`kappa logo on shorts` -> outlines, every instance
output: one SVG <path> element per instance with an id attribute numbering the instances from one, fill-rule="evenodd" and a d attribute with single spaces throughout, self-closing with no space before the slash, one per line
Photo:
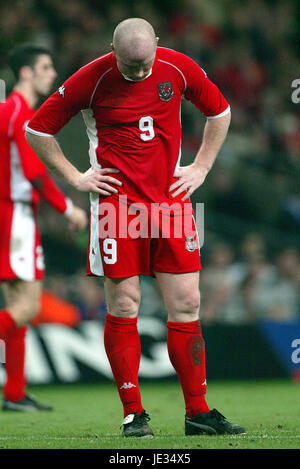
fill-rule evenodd
<path id="1" fill-rule="evenodd" d="M 159 94 L 160 99 L 163 101 L 168 101 L 172 98 L 174 93 L 171 82 L 166 82 L 158 84 Z"/>
<path id="2" fill-rule="evenodd" d="M 186 248 L 189 252 L 193 252 L 197 248 L 197 244 L 194 236 L 188 236 L 190 237 L 186 237 Z"/>

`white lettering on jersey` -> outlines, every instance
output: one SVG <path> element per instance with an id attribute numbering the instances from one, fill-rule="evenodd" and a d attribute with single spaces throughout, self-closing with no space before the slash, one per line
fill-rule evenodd
<path id="1" fill-rule="evenodd" d="M 139 121 L 139 128 L 143 133 L 140 134 L 140 138 L 144 141 L 148 141 L 154 138 L 155 135 L 153 125 L 153 118 L 150 116 L 145 116 L 147 117 L 142 117 Z"/>

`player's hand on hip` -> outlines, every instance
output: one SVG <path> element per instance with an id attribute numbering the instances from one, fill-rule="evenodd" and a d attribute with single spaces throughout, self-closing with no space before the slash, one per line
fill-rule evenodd
<path id="1" fill-rule="evenodd" d="M 74 205 L 71 210 L 67 217 L 69 221 L 69 228 L 75 231 L 79 231 L 84 229 L 87 226 L 88 220 L 86 212 L 82 209 L 81 208 Z"/>
<path id="2" fill-rule="evenodd" d="M 121 172 L 115 168 L 103 168 L 95 170 L 91 168 L 80 175 L 77 182 L 76 187 L 79 191 L 88 192 L 94 192 L 105 196 L 109 196 L 113 193 L 118 193 L 117 188 L 112 186 L 111 184 L 119 186 L 123 185 L 119 180 L 107 174 L 117 173 Z"/>
<path id="3" fill-rule="evenodd" d="M 181 200 L 184 201 L 188 199 L 196 189 L 202 185 L 205 179 L 208 172 L 206 168 L 198 166 L 191 164 L 192 165 L 177 168 L 175 171 L 173 176 L 179 179 L 170 186 L 169 192 L 172 192 L 171 196 L 175 197 L 182 193 L 185 193 Z"/>

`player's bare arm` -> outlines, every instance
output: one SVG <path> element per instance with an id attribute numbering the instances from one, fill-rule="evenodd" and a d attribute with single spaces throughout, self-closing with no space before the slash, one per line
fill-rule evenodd
<path id="1" fill-rule="evenodd" d="M 216 158 L 227 135 L 231 117 L 230 112 L 223 116 L 215 119 L 208 119 L 205 126 L 202 143 L 193 163 L 185 167 L 178 168 L 173 175 L 179 179 L 175 183 L 170 186 L 170 191 L 174 197 L 183 192 L 186 194 L 182 197 L 183 201 L 189 198 L 196 189 L 202 185 Z"/>
<path id="2" fill-rule="evenodd" d="M 51 171 L 55 173 L 69 184 L 78 190 L 84 192 L 93 192 L 107 196 L 118 192 L 117 188 L 110 185 L 113 184 L 119 186 L 123 185 L 120 181 L 107 175 L 111 173 L 117 173 L 120 171 L 115 168 L 105 168 L 94 170 L 91 168 L 82 174 L 64 155 L 59 145 L 54 137 L 42 137 L 26 132 L 26 140 L 36 153 L 49 169 Z"/>

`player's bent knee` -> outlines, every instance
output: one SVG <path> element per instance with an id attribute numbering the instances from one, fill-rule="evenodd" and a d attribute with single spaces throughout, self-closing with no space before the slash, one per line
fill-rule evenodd
<path id="1" fill-rule="evenodd" d="M 137 297 L 130 297 L 126 296 L 128 297 L 123 297 L 118 299 L 115 301 L 111 312 L 109 310 L 110 314 L 120 317 L 128 318 L 132 318 L 136 317 L 138 313 L 139 303 L 139 298 Z"/>
<path id="2" fill-rule="evenodd" d="M 22 304 L 22 309 L 21 314 L 23 321 L 27 323 L 34 319 L 40 310 L 41 308 L 41 303 L 39 298 L 34 298 L 32 299 L 27 301 Z"/>
<path id="3" fill-rule="evenodd" d="M 182 298 L 179 300 L 175 306 L 175 309 L 179 312 L 184 314 L 195 315 L 199 313 L 200 305 L 200 293 L 196 291 L 197 292 L 191 292 L 187 294 Z"/>
<path id="4" fill-rule="evenodd" d="M 16 323 L 18 327 L 20 327 L 27 324 L 37 315 L 40 310 L 40 300 L 31 300 L 31 301 L 19 299 L 19 302 L 14 302 L 8 305 L 7 308 L 10 312 Z"/>

